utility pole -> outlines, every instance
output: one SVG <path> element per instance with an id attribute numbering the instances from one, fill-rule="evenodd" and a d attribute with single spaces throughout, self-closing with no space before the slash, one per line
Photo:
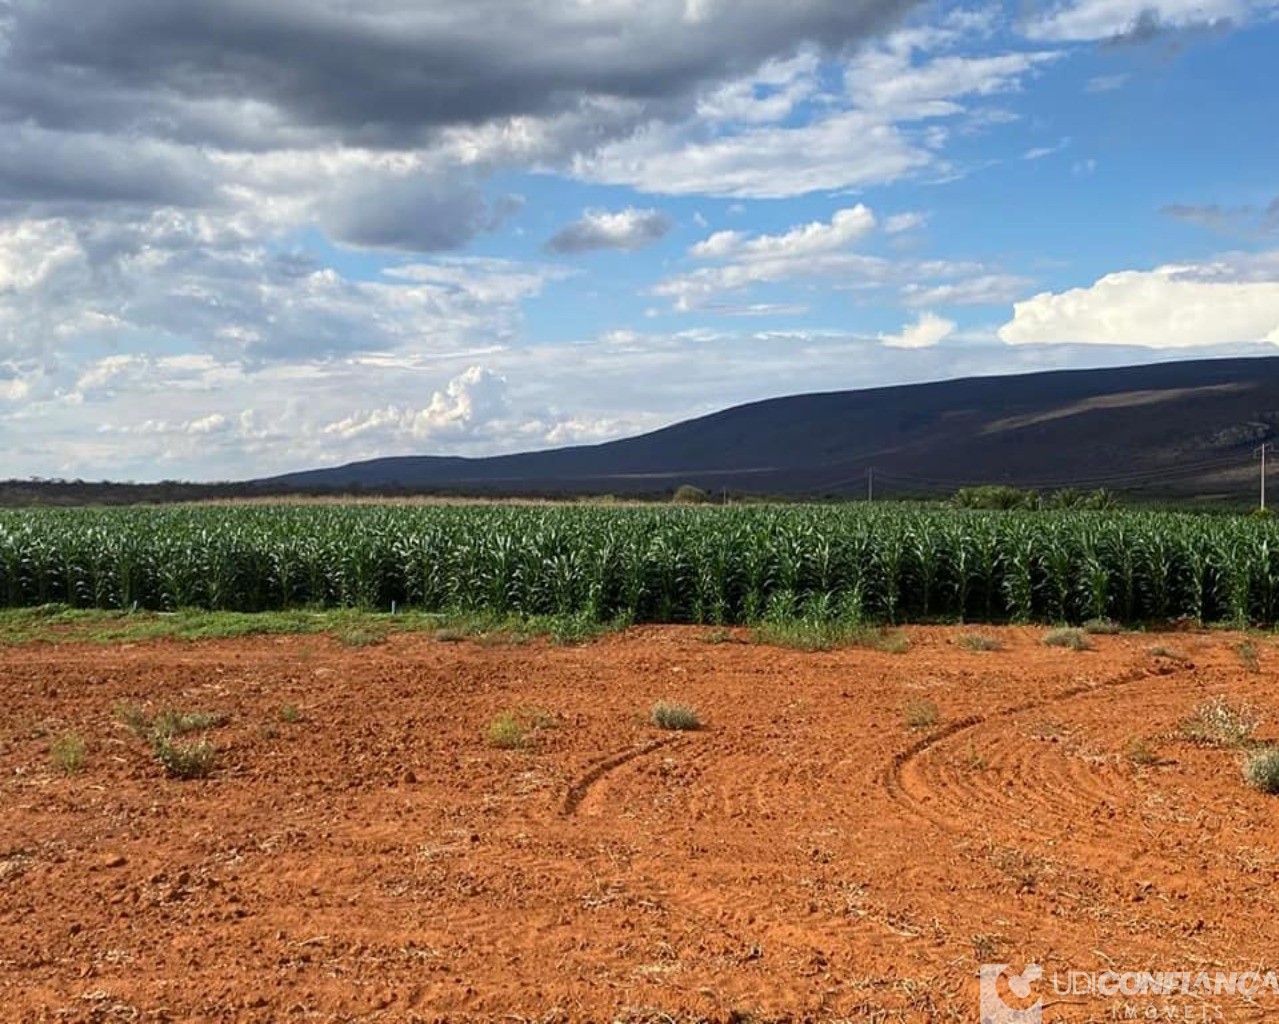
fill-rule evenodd
<path id="1" fill-rule="evenodd" d="M 873 466 L 867 469 L 867 502 L 873 502 Z"/>
<path id="2" fill-rule="evenodd" d="M 1267 450 L 1271 445 L 1268 443 L 1264 443 L 1254 450 L 1253 455 L 1260 454 L 1260 509 L 1264 511 L 1266 508 L 1266 456 Z"/>

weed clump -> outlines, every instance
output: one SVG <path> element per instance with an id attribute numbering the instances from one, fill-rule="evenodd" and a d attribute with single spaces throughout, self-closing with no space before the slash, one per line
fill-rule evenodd
<path id="1" fill-rule="evenodd" d="M 64 774 L 75 774 L 83 769 L 86 759 L 86 747 L 83 739 L 77 733 L 69 732 L 61 735 L 54 740 L 50 746 L 50 758 L 54 767 Z"/>
<path id="2" fill-rule="evenodd" d="M 1239 747 L 1248 743 L 1261 722 L 1261 718 L 1255 708 L 1246 703 L 1232 704 L 1225 695 L 1220 694 L 1199 705 L 1194 714 L 1182 722 L 1181 729 L 1183 735 L 1195 742 L 1207 745 L 1223 747 Z"/>
<path id="3" fill-rule="evenodd" d="M 1090 650 L 1092 646 L 1087 635 L 1083 630 L 1075 628 L 1061 628 L 1049 632 L 1043 638 L 1043 643 L 1049 646 L 1066 648 L 1076 651 Z"/>
<path id="4" fill-rule="evenodd" d="M 1271 747 L 1251 754 L 1245 761 L 1243 771 L 1245 779 L 1250 786 L 1264 793 L 1274 795 L 1279 793 L 1279 747 Z"/>
<path id="5" fill-rule="evenodd" d="M 1003 650 L 1004 646 L 998 639 L 980 634 L 967 634 L 958 638 L 958 644 L 966 650 L 986 652 Z"/>
<path id="6" fill-rule="evenodd" d="M 492 720 L 487 727 L 486 736 L 489 744 L 495 748 L 508 750 L 521 749 L 526 746 L 528 739 L 526 731 L 516 715 L 510 712 L 504 712 Z"/>
<path id="7" fill-rule="evenodd" d="M 930 728 L 940 722 L 940 710 L 935 702 L 928 700 L 915 700 L 907 703 L 903 711 L 904 719 L 908 728 L 915 730 Z"/>
<path id="8" fill-rule="evenodd" d="M 229 716 L 218 712 L 197 711 L 183 712 L 168 708 L 151 717 L 136 704 L 123 704 L 116 707 L 115 717 L 138 738 L 150 744 L 154 756 L 170 777 L 181 779 L 201 778 L 211 774 L 216 760 L 216 748 L 207 740 L 182 743 L 174 740 L 195 732 L 203 732 L 226 724 Z"/>
<path id="9" fill-rule="evenodd" d="M 660 729 L 679 731 L 691 731 L 699 729 L 701 725 L 700 719 L 696 710 L 690 707 L 667 701 L 659 701 L 652 708 L 650 714 L 650 723 Z"/>
<path id="10" fill-rule="evenodd" d="M 187 743 L 175 743 L 168 737 L 156 739 L 153 748 L 156 758 L 171 777 L 182 779 L 203 778 L 211 773 L 216 759 L 216 751 L 213 745 L 206 740 Z"/>

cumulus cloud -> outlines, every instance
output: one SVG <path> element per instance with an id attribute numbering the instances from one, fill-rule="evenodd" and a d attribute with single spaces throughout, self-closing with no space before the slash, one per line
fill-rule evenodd
<path id="1" fill-rule="evenodd" d="M 490 426 L 507 412 L 506 380 L 483 366 L 472 366 L 448 383 L 445 389 L 434 393 L 429 404 L 419 410 L 391 405 L 368 412 L 353 414 L 323 427 L 321 433 L 345 439 L 372 432 L 400 434 L 422 441 L 461 435 L 472 435 Z"/>
<path id="2" fill-rule="evenodd" d="M 881 343 L 888 348 L 911 349 L 932 348 L 955 332 L 957 326 L 955 322 L 936 315 L 930 312 L 924 312 L 912 323 L 905 325 L 900 332 L 893 334 L 882 333 L 878 336 Z"/>
<path id="3" fill-rule="evenodd" d="M 75 0 L 16 0 L 0 9 L 11 96 L 22 76 L 24 106 L 40 124 L 102 123 L 114 113 L 117 128 L 137 123 L 140 101 L 169 116 L 158 130 L 190 133 L 197 119 L 184 109 L 250 97 L 285 123 L 334 132 L 347 143 L 384 142 L 446 126 L 565 111 L 583 94 L 650 100 L 688 96 L 697 86 L 747 72 L 771 58 L 787 58 L 806 42 L 838 51 L 882 29 L 910 6 L 900 0 L 812 0 L 783 6 L 764 0 L 690 5 L 684 0 L 661 0 L 643 5 L 579 1 L 533 5 L 506 0 L 479 0 L 463 5 L 370 0 L 355 6 L 336 0 L 284 0 L 268 5 L 212 0 L 168 4 L 136 0 L 86 7 Z M 88 95 L 94 102 L 82 113 L 66 100 L 68 91 Z"/>
<path id="4" fill-rule="evenodd" d="M 850 247 L 872 232 L 877 222 L 872 211 L 862 204 L 835 211 L 828 223 L 819 221 L 799 226 L 781 234 L 751 236 L 744 231 L 718 231 L 692 247 L 689 255 L 698 260 L 722 262 L 722 266 L 704 267 L 660 282 L 654 289 L 655 294 L 674 298 L 679 309 L 688 309 L 712 302 L 716 296 L 757 284 L 781 281 L 798 276 L 819 275 L 878 261 L 849 251 Z"/>
<path id="5" fill-rule="evenodd" d="M 210 241 L 200 216 L 167 215 L 132 225 L 81 223 L 62 218 L 0 225 L 0 356 L 55 351 L 65 345 L 126 345 L 141 354 L 155 347 L 180 347 L 251 361 L 323 358 L 363 351 L 447 349 L 510 340 L 520 319 L 519 304 L 565 274 L 563 270 L 496 260 L 449 258 L 395 267 L 373 280 L 349 278 L 297 252 L 272 252 L 261 244 L 230 238 Z"/>
<path id="6" fill-rule="evenodd" d="M 1014 318 L 999 329 L 1000 340 L 1012 345 L 1063 342 L 1175 349 L 1254 342 L 1279 343 L 1279 251 L 1253 256 L 1226 256 L 1212 263 L 1162 266 L 1150 271 L 1122 271 L 1106 275 L 1092 285 L 1058 293 L 1044 292 L 1014 305 Z"/>
<path id="7" fill-rule="evenodd" d="M 580 219 L 562 228 L 551 237 L 545 246 L 548 251 L 564 254 L 607 249 L 630 251 L 641 249 L 658 241 L 670 230 L 671 220 L 658 210 L 628 207 L 619 211 L 588 209 Z"/>

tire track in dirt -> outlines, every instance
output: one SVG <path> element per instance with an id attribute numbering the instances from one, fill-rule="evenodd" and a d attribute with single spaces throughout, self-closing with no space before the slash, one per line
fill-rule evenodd
<path id="1" fill-rule="evenodd" d="M 1087 695 L 1109 691 L 1154 678 L 1180 678 L 1194 667 L 1181 667 L 1161 672 L 1139 664 L 1111 679 L 1072 686 L 1047 699 L 1026 702 L 986 715 L 973 715 L 955 721 L 917 741 L 895 755 L 881 777 L 882 784 L 895 802 L 943 830 L 953 834 L 965 831 L 959 820 L 930 806 L 907 782 L 908 772 L 928 753 L 961 735 L 973 736 L 985 725 L 1001 725 L 1006 731 L 1013 720 L 1030 712 L 1048 710 Z M 1019 784 L 1027 778 L 1045 777 L 1037 756 L 1027 757 L 1024 747 L 1012 746 L 1006 737 L 994 748 L 1000 752 L 999 761 L 986 766 L 1000 779 L 1015 779 Z M 974 802 L 984 798 L 989 804 L 989 787 L 959 784 L 952 786 L 964 795 L 965 820 L 971 820 Z M 1040 805 L 1061 806 L 1044 787 L 1017 785 L 1017 795 Z M 1075 764 L 1077 787 L 1090 789 L 1094 797 L 1104 800 L 1108 791 L 1096 786 L 1096 780 L 1078 772 Z M 1061 777 L 1058 771 L 1047 777 L 1056 781 Z M 928 784 L 922 779 L 920 785 L 926 789 Z M 1007 799 L 999 802 L 1006 808 Z"/>
<path id="2" fill-rule="evenodd" d="M 676 742 L 677 737 L 672 736 L 653 740 L 639 747 L 630 748 L 612 755 L 596 763 L 568 787 L 561 810 L 562 816 L 569 817 L 574 815 L 594 785 L 609 773 L 634 760 Z"/>

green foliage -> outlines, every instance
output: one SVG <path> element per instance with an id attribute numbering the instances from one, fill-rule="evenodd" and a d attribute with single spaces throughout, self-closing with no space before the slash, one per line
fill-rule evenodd
<path id="1" fill-rule="evenodd" d="M 65 774 L 75 774 L 82 770 L 86 761 L 86 746 L 84 740 L 77 733 L 69 732 L 59 736 L 50 744 L 50 758 L 53 765 L 57 770 Z"/>
<path id="2" fill-rule="evenodd" d="M 656 703 L 652 708 L 650 714 L 650 723 L 662 730 L 691 731 L 699 729 L 701 725 L 697 711 L 690 707 L 664 700 Z"/>
<path id="3" fill-rule="evenodd" d="M 717 627 L 775 622 L 895 623 L 914 620 L 1080 622 L 1103 618 L 1126 626 L 1178 618 L 1243 625 L 1279 623 L 1279 523 L 1266 519 L 1139 511 L 1024 510 L 1029 500 L 1021 491 L 993 502 L 1011 512 L 884 504 L 847 506 L 456 506 L 326 505 L 0 510 L 0 608 L 0 638 L 17 641 L 87 635 L 100 640 L 247 635 L 259 632 L 335 632 L 353 642 L 373 642 L 391 632 L 483 619 L 487 633 L 581 635 L 584 623 L 685 622 Z M 979 494 L 955 504 L 986 504 Z"/>
<path id="4" fill-rule="evenodd" d="M 1246 759 L 1244 765 L 1244 777 L 1248 784 L 1266 794 L 1279 794 L 1279 749 L 1274 747 L 1251 753 Z"/>
<path id="5" fill-rule="evenodd" d="M 711 500 L 708 492 L 695 486 L 686 484 L 678 487 L 671 498 L 674 504 L 707 504 Z"/>
<path id="6" fill-rule="evenodd" d="M 493 719 L 489 724 L 486 731 L 486 736 L 489 744 L 497 748 L 509 750 L 524 748 L 528 741 L 526 730 L 516 714 L 509 712 L 504 712 Z"/>
<path id="7" fill-rule="evenodd" d="M 1037 492 L 1003 485 L 984 485 L 962 488 L 956 492 L 952 500 L 957 507 L 967 509 L 994 510 L 1036 509 L 1040 507 L 1041 499 Z"/>
<path id="8" fill-rule="evenodd" d="M 204 740 L 188 743 L 177 743 L 168 738 L 156 738 L 153 748 L 156 758 L 171 777 L 182 779 L 203 778 L 211 773 L 216 762 L 216 749 L 210 742 Z"/>

